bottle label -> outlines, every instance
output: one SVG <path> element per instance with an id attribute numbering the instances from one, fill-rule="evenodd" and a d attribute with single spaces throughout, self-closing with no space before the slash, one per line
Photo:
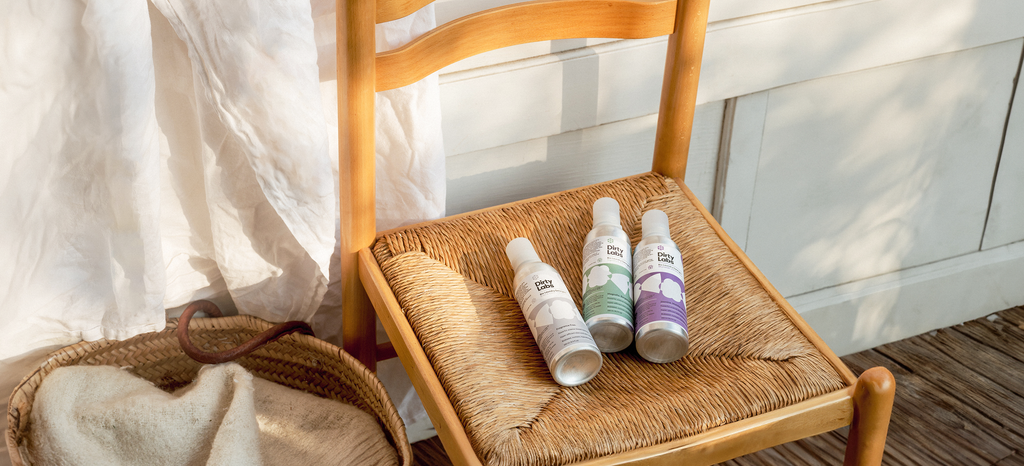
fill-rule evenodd
<path id="1" fill-rule="evenodd" d="M 588 343 L 596 347 L 593 338 L 581 317 L 569 292 L 562 279 L 555 271 L 540 271 L 527 275 L 514 292 L 533 335 L 547 363 L 551 365 L 551 359 L 565 348 L 580 343 Z"/>
<path id="2" fill-rule="evenodd" d="M 612 236 L 600 236 L 583 246 L 583 311 L 584 319 L 589 321 L 593 317 L 604 314 L 611 314 L 623 317 L 633 323 L 632 260 L 628 242 Z"/>
<path id="3" fill-rule="evenodd" d="M 634 274 L 637 278 L 634 285 L 634 298 L 636 318 L 636 328 L 639 329 L 649 323 L 659 321 L 671 321 L 687 329 L 685 294 L 681 256 L 675 247 L 654 243 L 638 248 L 634 257 Z"/>

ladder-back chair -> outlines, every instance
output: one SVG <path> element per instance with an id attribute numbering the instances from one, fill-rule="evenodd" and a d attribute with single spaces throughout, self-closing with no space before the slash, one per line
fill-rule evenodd
<path id="1" fill-rule="evenodd" d="M 374 25 L 409 15 L 432 0 L 349 0 L 338 2 L 338 41 L 344 347 L 372 368 L 377 360 L 398 354 L 454 464 L 601 464 L 643 462 L 659 464 L 709 464 L 851 424 L 846 464 L 880 464 L 894 392 L 893 376 L 880 367 L 855 377 L 754 266 L 683 183 L 707 20 L 708 0 L 578 0 L 540 0 L 486 10 L 449 22 L 395 51 L 375 54 Z M 523 43 L 566 38 L 644 38 L 670 34 L 652 172 L 384 232 L 374 231 L 374 92 L 408 85 L 458 60 L 492 49 Z M 503 248 L 513 237 L 529 237 L 543 260 L 559 270 L 580 305 L 581 247 L 590 226 L 592 202 L 608 195 L 621 204 L 621 223 L 634 245 L 639 241 L 641 214 L 656 207 L 668 214 L 673 238 L 683 254 L 690 337 L 690 353 L 672 364 L 652 364 L 641 359 L 632 348 L 604 356 L 604 366 L 596 378 L 578 387 L 561 387 L 551 377 L 511 291 L 512 271 Z M 374 307 L 393 343 L 376 344 Z"/>

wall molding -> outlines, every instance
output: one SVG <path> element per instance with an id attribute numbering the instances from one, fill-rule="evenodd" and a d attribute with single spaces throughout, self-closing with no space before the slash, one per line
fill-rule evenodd
<path id="1" fill-rule="evenodd" d="M 838 355 L 845 355 L 940 328 L 952 326 L 1024 303 L 1024 241 L 977 252 L 786 298 Z"/>

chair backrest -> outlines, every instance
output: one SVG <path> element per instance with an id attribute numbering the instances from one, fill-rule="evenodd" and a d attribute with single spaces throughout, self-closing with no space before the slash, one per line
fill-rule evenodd
<path id="1" fill-rule="evenodd" d="M 374 148 L 374 93 L 410 84 L 450 64 L 479 53 L 513 45 L 555 39 L 586 38 L 636 39 L 670 34 L 652 170 L 681 180 L 684 176 L 705 35 L 709 0 L 606 0 L 537 0 L 489 9 L 448 22 L 394 51 L 375 53 L 375 25 L 407 16 L 434 0 L 339 0 L 337 7 L 341 218 L 341 261 L 343 292 L 343 335 L 345 350 L 372 367 L 379 354 L 374 340 L 375 318 L 359 280 L 358 251 L 371 245 L 375 237 Z"/>

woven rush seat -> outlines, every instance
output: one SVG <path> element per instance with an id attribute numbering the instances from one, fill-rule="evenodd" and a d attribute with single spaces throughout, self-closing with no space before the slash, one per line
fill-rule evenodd
<path id="1" fill-rule="evenodd" d="M 482 461 L 496 465 L 569 463 L 675 440 L 786 406 L 848 386 L 826 357 L 809 341 L 729 249 L 673 179 L 649 173 L 385 233 L 371 249 Z M 560 272 L 579 307 L 581 302 L 581 252 L 585 235 L 591 229 L 593 201 L 604 196 L 615 198 L 621 206 L 622 226 L 635 246 L 640 239 L 642 213 L 657 208 L 667 213 L 673 238 L 682 252 L 690 338 L 689 354 L 672 364 L 654 364 L 641 359 L 632 347 L 620 353 L 605 354 L 603 367 L 595 379 L 578 387 L 562 387 L 553 381 L 512 292 L 513 272 L 503 250 L 507 242 L 522 235 L 532 240 L 541 258 Z"/>

